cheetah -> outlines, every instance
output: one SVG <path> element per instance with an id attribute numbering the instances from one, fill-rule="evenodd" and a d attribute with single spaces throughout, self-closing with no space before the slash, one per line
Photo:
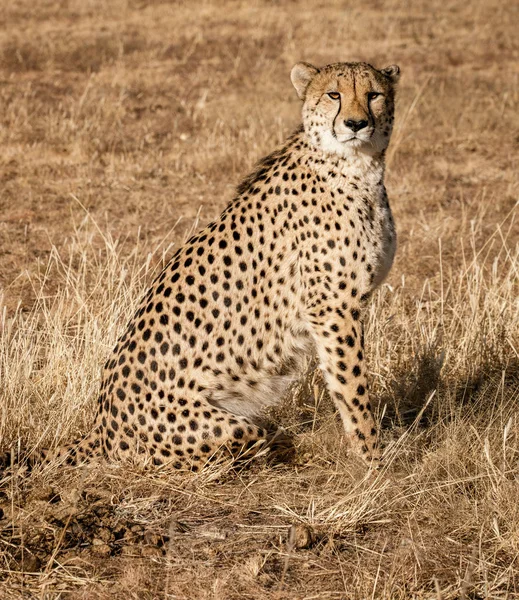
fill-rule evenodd
<path id="1" fill-rule="evenodd" d="M 315 354 L 351 445 L 369 464 L 376 464 L 382 456 L 369 398 L 364 357 L 363 315 L 370 295 L 385 278 L 393 262 L 397 238 L 384 184 L 385 156 L 393 127 L 395 90 L 400 71 L 395 65 L 379 70 L 366 63 L 334 63 L 320 68 L 301 62 L 292 67 L 291 80 L 302 103 L 302 124 L 281 146 L 261 161 L 237 188 L 236 193 L 219 218 L 191 237 L 174 255 L 151 286 L 104 367 L 95 424 L 90 435 L 53 453 L 74 464 L 96 457 L 121 460 L 140 456 L 155 464 L 198 470 L 222 447 L 234 453 L 268 442 L 269 434 L 262 421 L 265 409 L 279 402 L 288 386 L 300 375 L 307 358 Z"/>

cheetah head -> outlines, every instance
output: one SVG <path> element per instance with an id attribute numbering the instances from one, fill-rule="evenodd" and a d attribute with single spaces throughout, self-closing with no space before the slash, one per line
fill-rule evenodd
<path id="1" fill-rule="evenodd" d="M 393 125 L 395 86 L 399 78 L 400 68 L 395 65 L 379 70 L 366 63 L 339 63 L 331 64 L 319 69 L 307 63 L 301 62 L 295 65 L 291 72 L 291 79 L 299 97 L 303 102 L 303 122 L 304 128 L 312 144 L 329 154 L 345 157 L 361 153 L 372 156 L 383 153 L 388 145 Z"/>

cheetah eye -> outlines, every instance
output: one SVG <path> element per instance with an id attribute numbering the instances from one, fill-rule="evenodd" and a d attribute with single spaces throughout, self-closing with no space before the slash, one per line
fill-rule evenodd
<path id="1" fill-rule="evenodd" d="M 373 100 L 381 96 L 382 96 L 382 94 L 377 92 L 369 92 L 367 95 L 369 101 Z"/>
<path id="2" fill-rule="evenodd" d="M 330 92 L 327 94 L 331 99 L 336 100 L 340 99 L 340 94 L 337 92 Z"/>

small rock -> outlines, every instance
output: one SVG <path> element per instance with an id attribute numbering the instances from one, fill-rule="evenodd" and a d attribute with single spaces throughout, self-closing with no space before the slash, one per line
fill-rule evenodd
<path id="1" fill-rule="evenodd" d="M 105 543 L 102 539 L 95 537 L 92 542 L 92 550 L 95 554 L 103 556 L 109 556 L 111 553 L 111 549 L 109 545 Z"/>
<path id="2" fill-rule="evenodd" d="M 106 527 L 102 527 L 98 529 L 96 537 L 102 540 L 106 543 L 112 541 L 113 535 L 111 531 L 107 528 Z"/>
<path id="3" fill-rule="evenodd" d="M 297 524 L 293 526 L 294 543 L 295 549 L 304 549 L 309 548 L 313 544 L 315 537 L 313 530 L 307 525 L 303 524 Z"/>
<path id="4" fill-rule="evenodd" d="M 77 505 L 81 500 L 81 494 L 80 490 L 76 488 L 72 488 L 72 489 L 65 491 L 67 492 L 63 494 L 63 500 L 69 504 Z"/>

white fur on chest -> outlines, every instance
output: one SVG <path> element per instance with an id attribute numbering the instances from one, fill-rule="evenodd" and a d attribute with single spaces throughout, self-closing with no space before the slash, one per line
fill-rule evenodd
<path id="1" fill-rule="evenodd" d="M 345 216 L 345 223 L 353 222 L 355 229 L 360 230 L 364 224 L 362 243 L 366 254 L 365 263 L 372 266 L 371 277 L 366 272 L 362 278 L 364 285 L 364 292 L 370 292 L 380 285 L 388 274 L 392 266 L 396 250 L 396 232 L 383 181 L 384 177 L 384 166 L 382 162 L 374 162 L 371 158 L 361 154 L 355 154 L 342 161 L 332 161 L 322 169 L 322 175 L 326 180 L 329 189 L 335 192 L 339 189 L 354 201 L 348 202 L 348 212 Z M 334 177 L 330 176 L 329 171 L 336 173 Z"/>
<path id="2" fill-rule="evenodd" d="M 371 289 L 374 289 L 380 285 L 387 276 L 392 266 L 396 250 L 396 233 L 390 207 L 385 202 L 378 207 L 375 225 L 377 229 L 377 234 L 378 246 L 374 248 L 373 243 L 370 249 L 373 255 L 373 279 L 371 283 Z"/>

